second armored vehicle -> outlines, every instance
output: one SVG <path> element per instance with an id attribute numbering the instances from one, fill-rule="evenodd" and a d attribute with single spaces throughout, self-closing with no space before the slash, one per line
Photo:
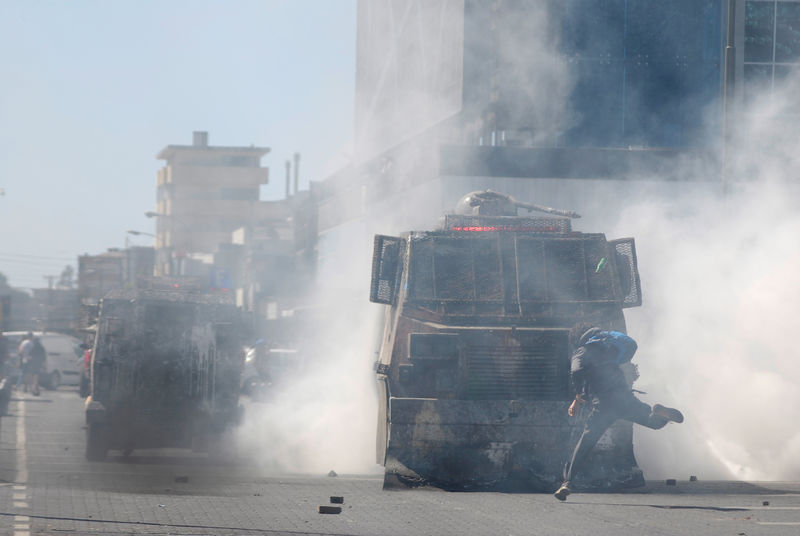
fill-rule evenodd
<path id="1" fill-rule="evenodd" d="M 137 448 L 178 447 L 206 450 L 217 445 L 227 427 L 237 422 L 240 416 L 238 401 L 242 361 L 240 327 L 238 312 L 229 294 L 204 292 L 196 288 L 186 288 L 179 283 L 155 279 L 147 289 L 112 291 L 102 299 L 91 363 L 91 392 L 86 404 L 87 438 L 86 457 L 90 460 L 102 460 L 110 448 L 129 452 Z"/>

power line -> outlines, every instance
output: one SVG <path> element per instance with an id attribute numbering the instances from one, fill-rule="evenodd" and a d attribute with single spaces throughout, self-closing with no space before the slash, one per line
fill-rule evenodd
<path id="1" fill-rule="evenodd" d="M 59 266 L 62 270 L 66 265 L 53 261 L 41 262 L 40 261 L 20 259 L 11 259 L 0 257 L 0 264 L 7 263 L 17 263 L 33 265 L 38 266 L 48 266 L 52 267 Z"/>
<path id="2" fill-rule="evenodd" d="M 66 260 L 75 262 L 78 256 L 67 257 L 45 256 L 25 254 L 14 253 L 0 252 L 0 255 L 9 257 L 28 258 L 33 259 L 56 260 Z"/>

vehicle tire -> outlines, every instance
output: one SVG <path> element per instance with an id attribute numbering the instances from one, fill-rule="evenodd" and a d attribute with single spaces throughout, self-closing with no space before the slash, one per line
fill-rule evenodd
<path id="1" fill-rule="evenodd" d="M 218 463 L 230 463 L 236 460 L 237 454 L 237 450 L 234 437 L 230 430 L 226 430 L 214 433 L 208 437 L 207 455 L 209 460 Z"/>
<path id="2" fill-rule="evenodd" d="M 81 398 L 85 398 L 89 396 L 90 392 L 90 387 L 89 378 L 82 374 L 79 387 L 79 395 Z"/>
<path id="3" fill-rule="evenodd" d="M 101 461 L 105 460 L 108 449 L 108 444 L 107 431 L 104 425 L 97 423 L 90 423 L 87 428 L 86 441 L 86 449 L 85 456 L 88 461 Z"/>
<path id="4" fill-rule="evenodd" d="M 60 373 L 57 371 L 53 371 L 47 376 L 46 380 L 43 385 L 46 389 L 51 390 L 57 390 L 60 385 Z"/>
<path id="5" fill-rule="evenodd" d="M 256 377 L 250 377 L 243 381 L 242 386 L 242 393 L 248 396 L 253 396 L 256 392 L 261 381 Z"/>
<path id="6" fill-rule="evenodd" d="M 10 401 L 12 389 L 12 382 L 7 378 L 3 378 L 5 379 L 0 380 L 0 416 L 8 416 L 8 409 Z"/>

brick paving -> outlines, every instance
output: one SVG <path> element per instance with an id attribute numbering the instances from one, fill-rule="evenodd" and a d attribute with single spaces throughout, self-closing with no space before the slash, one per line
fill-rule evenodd
<path id="1" fill-rule="evenodd" d="M 796 484 L 768 485 L 681 482 L 670 488 L 651 484 L 646 493 L 573 495 L 565 505 L 544 494 L 452 493 L 429 489 L 384 492 L 380 475 L 269 475 L 243 461 L 218 465 L 201 456 L 178 450 L 141 451 L 125 459 L 113 452 L 107 462 L 91 463 L 83 459 L 84 438 L 82 402 L 74 392 L 63 389 L 35 399 L 19 393 L 11 405 L 11 414 L 0 421 L 0 534 L 23 536 L 30 534 L 257 534 L 284 535 L 309 534 L 374 536 L 576 534 L 702 534 L 718 535 L 800 534 L 800 487 Z M 16 481 L 18 456 L 16 427 L 23 404 L 28 478 L 24 485 Z M 329 504 L 330 496 L 344 496 L 341 514 L 319 514 L 316 507 Z M 14 494 L 25 494 L 27 508 L 15 507 Z M 763 500 L 769 500 L 772 509 L 763 507 Z"/>

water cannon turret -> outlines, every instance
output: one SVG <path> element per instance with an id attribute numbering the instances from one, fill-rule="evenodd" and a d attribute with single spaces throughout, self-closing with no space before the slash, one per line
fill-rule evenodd
<path id="1" fill-rule="evenodd" d="M 517 201 L 512 196 L 490 190 L 469 192 L 459 200 L 456 206 L 455 213 L 459 215 L 470 216 L 516 216 L 519 208 L 525 209 L 530 212 L 537 211 L 570 218 L 580 218 L 580 214 L 573 211 L 564 210 Z"/>

